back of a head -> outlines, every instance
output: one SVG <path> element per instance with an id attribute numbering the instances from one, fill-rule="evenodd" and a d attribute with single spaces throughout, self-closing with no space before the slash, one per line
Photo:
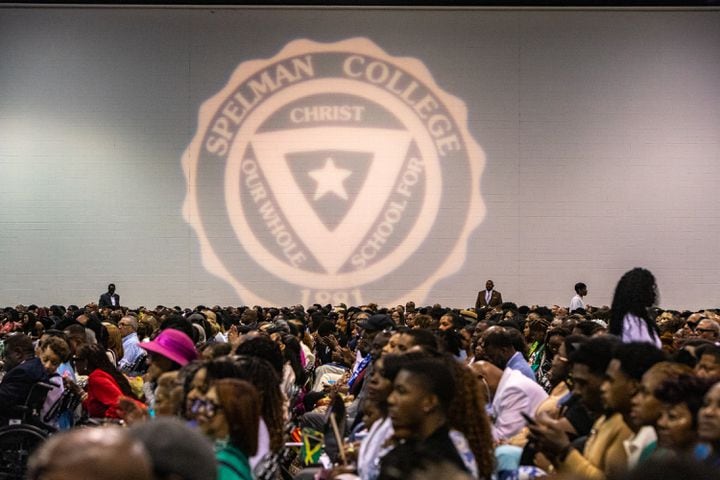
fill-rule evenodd
<path id="1" fill-rule="evenodd" d="M 15 333 L 8 336 L 5 340 L 5 351 L 17 350 L 21 351 L 24 355 L 32 355 L 33 351 L 34 351 L 32 338 L 26 334 L 20 333 Z"/>
<path id="2" fill-rule="evenodd" d="M 429 448 L 413 443 L 405 443 L 399 445 L 382 458 L 378 480 L 429 480 L 433 479 L 454 480 L 467 480 L 474 478 L 466 472 L 459 469 L 457 465 L 451 464 L 438 452 Z"/>
<path id="3" fill-rule="evenodd" d="M 87 335 L 85 331 L 85 327 L 79 324 L 71 324 L 65 328 L 64 332 L 68 338 L 85 343 L 87 342 Z"/>
<path id="4" fill-rule="evenodd" d="M 583 320 L 579 322 L 575 327 L 581 334 L 585 336 L 590 337 L 596 333 L 596 332 L 602 328 L 599 324 L 591 320 Z"/>
<path id="5" fill-rule="evenodd" d="M 516 348 L 509 330 L 502 327 L 492 327 L 485 331 L 483 338 L 483 342 L 485 346 L 506 347 L 511 347 Z"/>
<path id="6" fill-rule="evenodd" d="M 151 421 L 142 423 L 128 429 L 129 435 L 143 443 L 150 456 L 156 480 L 199 480 L 214 479 L 216 475 L 216 462 L 213 448 L 207 437 L 195 430 L 190 428 L 180 419 L 172 417 L 161 417 Z"/>
<path id="7" fill-rule="evenodd" d="M 505 302 L 501 304 L 501 309 L 505 312 L 509 311 L 518 313 L 518 309 L 517 305 L 513 302 Z"/>
<path id="8" fill-rule="evenodd" d="M 440 348 L 440 351 L 448 353 L 455 356 L 458 356 L 462 347 L 462 336 L 457 331 L 450 329 L 452 330 L 438 331 L 437 336 L 438 344 Z"/>
<path id="9" fill-rule="evenodd" d="M 526 321 L 531 331 L 542 331 L 544 334 L 548 329 L 552 320 L 552 314 L 546 307 L 542 314 L 534 311 L 535 315 L 529 316 Z"/>
<path id="10" fill-rule="evenodd" d="M 110 361 L 104 349 L 100 346 L 96 344 L 88 344 L 80 346 L 76 353 L 76 357 L 87 360 L 90 371 L 99 368 L 106 372 L 111 371 L 115 368 L 113 364 Z"/>
<path id="11" fill-rule="evenodd" d="M 209 358 L 213 359 L 229 355 L 232 349 L 232 345 L 229 343 L 210 343 L 203 348 L 202 355 L 205 358 Z"/>
<path id="12" fill-rule="evenodd" d="M 513 328 L 507 328 L 507 332 L 511 340 L 513 348 L 517 351 L 521 352 L 525 352 L 527 348 L 527 344 L 523 334 L 521 331 Z"/>
<path id="13" fill-rule="evenodd" d="M 238 355 L 246 355 L 264 359 L 270 363 L 278 374 L 282 376 L 284 361 L 281 350 L 278 344 L 269 337 L 264 335 L 258 335 L 247 338 L 238 345 L 235 353 Z"/>
<path id="14" fill-rule="evenodd" d="M 651 461 L 645 461 L 640 463 L 637 467 L 622 478 L 626 480 L 652 480 L 656 479 L 669 480 L 718 480 L 720 476 L 715 468 L 695 460 L 689 456 L 671 455 L 658 455 Z"/>
<path id="15" fill-rule="evenodd" d="M 218 380 L 226 378 L 232 378 L 246 380 L 255 386 L 261 394 L 264 401 L 270 401 L 274 396 L 281 395 L 280 390 L 280 377 L 269 362 L 261 358 L 249 355 L 241 355 L 232 357 L 222 357 L 209 361 L 206 366 L 208 380 Z"/>
<path id="16" fill-rule="evenodd" d="M 171 329 L 179 330 L 184 333 L 195 342 L 197 335 L 190 321 L 178 314 L 169 314 L 165 319 L 160 326 L 160 330 Z"/>
<path id="17" fill-rule="evenodd" d="M 28 478 L 35 480 L 58 479 L 127 480 L 153 480 L 151 462 L 149 456 L 142 443 L 130 436 L 125 430 L 118 427 L 98 427 L 94 428 L 77 429 L 55 435 L 38 448 L 28 463 Z"/>
<path id="18" fill-rule="evenodd" d="M 325 337 L 335 332 L 335 325 L 332 321 L 328 320 L 321 320 L 317 328 L 317 332 L 320 337 Z"/>
<path id="19" fill-rule="evenodd" d="M 207 378 L 209 381 L 213 380 L 217 380 L 225 378 L 236 378 L 242 374 L 240 364 L 233 356 L 222 356 L 209 360 L 205 366 L 207 373 Z"/>
<path id="20" fill-rule="evenodd" d="M 415 323 L 418 328 L 425 329 L 429 329 L 433 327 L 434 322 L 433 318 L 429 315 L 420 313 L 415 318 Z"/>

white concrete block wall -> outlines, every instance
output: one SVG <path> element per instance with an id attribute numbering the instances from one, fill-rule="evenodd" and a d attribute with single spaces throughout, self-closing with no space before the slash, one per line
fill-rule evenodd
<path id="1" fill-rule="evenodd" d="M 0 305 L 95 302 L 108 282 L 115 282 L 125 304 L 242 304 L 233 288 L 203 268 L 196 236 L 180 215 L 186 188 L 179 157 L 194 136 L 199 106 L 221 88 L 241 61 L 270 57 L 296 37 L 331 42 L 355 36 L 366 36 L 393 55 L 419 58 L 442 88 L 466 102 L 469 128 L 487 156 L 480 189 L 486 209 L 485 221 L 472 233 L 465 266 L 427 291 L 423 302 L 470 306 L 487 278 L 492 278 L 505 298 L 521 304 L 567 304 L 575 281 L 589 284 L 588 304 L 608 304 L 621 273 L 637 265 L 651 269 L 658 279 L 662 307 L 691 308 L 720 305 L 720 188 L 720 92 L 717 80 L 720 76 L 720 12 L 700 11 L 380 11 L 76 9 L 0 8 Z M 299 301 L 285 288 L 259 279 L 256 289 L 273 292 L 287 304 Z M 227 238 L 226 252 L 238 255 L 231 238 Z M 225 222 L 222 212 L 206 221 Z"/>

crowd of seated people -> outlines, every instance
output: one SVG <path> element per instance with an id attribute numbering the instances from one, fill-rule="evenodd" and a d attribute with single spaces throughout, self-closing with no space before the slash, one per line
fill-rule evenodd
<path id="1" fill-rule="evenodd" d="M 321 305 L 282 307 L 181 307 L 15 306 L 0 311 L 4 372 L 0 387 L 0 422 L 7 424 L 37 381 L 52 385 L 40 413 L 50 435 L 29 460 L 29 478 L 72 478 L 128 478 L 182 479 L 359 478 L 363 480 L 421 478 L 505 479 L 550 477 L 587 479 L 650 478 L 660 464 L 669 477 L 676 471 L 685 479 L 718 477 L 720 470 L 720 314 L 716 309 L 686 313 L 656 307 L 657 286 L 649 271 L 634 268 L 619 280 L 611 307 L 586 307 L 570 312 L 562 306 L 518 306 L 509 302 L 490 307 L 461 309 L 434 306 Z M 337 452 L 308 463 L 307 452 L 287 460 L 287 445 L 311 430 L 324 433 L 327 451 L 334 442 Z M 126 451 L 120 459 L 107 448 Z"/>

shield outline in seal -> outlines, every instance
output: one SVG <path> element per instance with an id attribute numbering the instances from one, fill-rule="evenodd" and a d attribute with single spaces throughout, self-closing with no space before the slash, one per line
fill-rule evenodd
<path id="1" fill-rule="evenodd" d="M 485 161 L 484 152 L 467 130 L 467 110 L 462 101 L 440 89 L 422 62 L 413 58 L 396 58 L 389 55 L 367 38 L 354 38 L 334 43 L 326 44 L 305 40 L 292 41 L 271 59 L 247 61 L 239 65 L 223 89 L 203 104 L 200 110 L 197 133 L 183 155 L 182 162 L 187 185 L 187 193 L 183 207 L 183 217 L 195 231 L 199 241 L 203 266 L 211 273 L 229 283 L 244 302 L 265 305 L 298 303 L 300 296 L 293 292 L 294 287 L 331 290 L 366 286 L 404 268 L 409 260 L 415 265 L 423 262 L 424 258 L 433 261 L 429 271 L 405 290 L 400 287 L 386 289 L 390 296 L 386 299 L 369 298 L 379 304 L 395 304 L 409 298 L 422 303 L 427 293 L 437 281 L 450 275 L 461 268 L 466 258 L 468 240 L 471 232 L 481 224 L 485 214 L 485 208 L 480 192 L 480 179 Z M 427 217 L 437 217 L 437 212 L 461 207 L 466 211 L 452 215 L 458 220 L 451 227 L 454 234 L 441 253 L 425 243 L 429 230 L 414 239 L 422 238 L 417 246 L 406 247 L 394 265 L 373 271 L 355 271 L 345 275 L 354 281 L 344 283 L 335 275 L 318 274 L 321 281 L 308 282 L 308 272 L 298 271 L 288 284 L 282 285 L 288 272 L 273 271 L 264 265 L 270 256 L 249 253 L 247 239 L 237 243 L 257 266 L 277 279 L 279 296 L 275 298 L 262 288 L 262 293 L 250 283 L 241 281 L 241 274 L 232 272 L 234 266 L 224 256 L 227 250 L 227 235 L 212 232 L 213 226 L 223 223 L 222 215 L 215 211 L 204 215 L 202 193 L 208 187 L 201 179 L 207 165 L 201 161 L 202 154 L 207 154 L 204 143 L 209 128 L 228 98 L 245 82 L 270 65 L 301 55 L 321 55 L 339 52 L 348 55 L 358 55 L 394 66 L 416 79 L 432 94 L 451 117 L 460 140 L 465 164 L 454 178 L 446 173 L 459 169 L 461 161 L 455 158 L 452 164 L 444 159 L 438 160 L 432 179 L 440 179 L 440 195 L 434 198 L 438 204 Z M 229 154 L 222 183 L 215 186 L 214 190 L 222 190 L 226 209 L 224 222 L 233 226 L 232 230 L 238 237 L 237 213 L 230 213 L 228 206 L 237 199 L 236 177 L 232 175 L 234 167 Z M 290 93 L 293 88 L 303 88 L 324 83 L 340 85 L 340 81 L 351 82 L 370 90 L 383 88 L 354 79 L 342 78 L 319 78 L 289 86 L 264 99 L 263 103 Z M 448 202 L 438 199 L 447 195 L 451 181 L 455 192 L 459 183 L 463 185 L 461 198 L 453 198 Z M 381 292 L 385 289 L 376 284 L 368 292 Z M 266 286 L 274 280 L 270 278 L 265 282 L 258 282 Z M 289 294 L 298 300 L 281 297 Z M 403 270 L 401 276 L 407 278 L 408 272 Z M 241 251 L 236 257 L 244 256 Z"/>

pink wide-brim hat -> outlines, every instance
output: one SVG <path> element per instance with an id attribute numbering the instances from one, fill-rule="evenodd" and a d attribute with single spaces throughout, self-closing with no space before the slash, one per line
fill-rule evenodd
<path id="1" fill-rule="evenodd" d="M 140 347 L 150 352 L 158 354 L 166 357 L 183 367 L 198 357 L 198 353 L 192 340 L 184 333 L 176 329 L 168 328 L 160 333 L 155 339 L 149 342 L 139 343 Z"/>

